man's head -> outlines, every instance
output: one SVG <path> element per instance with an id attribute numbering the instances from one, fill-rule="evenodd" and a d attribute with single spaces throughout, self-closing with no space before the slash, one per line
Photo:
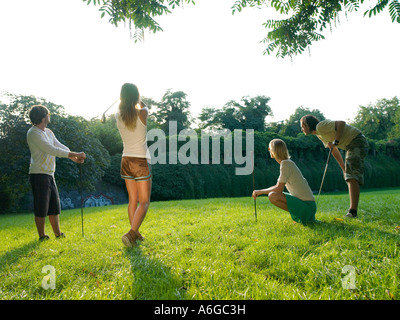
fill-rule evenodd
<path id="1" fill-rule="evenodd" d="M 45 106 L 41 105 L 35 105 L 33 106 L 32 106 L 29 112 L 29 117 L 33 125 L 38 125 L 42 123 L 43 119 L 47 117 L 50 114 L 48 109 Z"/>
<path id="2" fill-rule="evenodd" d="M 301 129 L 305 135 L 308 135 L 312 133 L 312 132 L 316 130 L 316 127 L 319 122 L 318 118 L 312 115 L 305 115 L 307 116 L 303 116 L 300 120 Z"/>

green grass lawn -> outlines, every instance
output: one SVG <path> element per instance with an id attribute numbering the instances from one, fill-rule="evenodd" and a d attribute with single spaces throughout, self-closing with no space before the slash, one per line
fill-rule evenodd
<path id="1" fill-rule="evenodd" d="M 160 202 L 153 202 L 140 231 L 147 239 L 136 247 L 129 249 L 122 246 L 121 237 L 128 230 L 127 205 L 84 209 L 84 239 L 81 234 L 81 209 L 63 211 L 60 217 L 62 229 L 66 234 L 65 239 L 55 239 L 48 222 L 45 229 L 52 239 L 39 243 L 32 213 L 0 216 L 0 299 L 201 299 L 325 299 L 400 299 L 400 231 L 396 227 L 400 225 L 400 188 L 362 192 L 358 219 L 341 221 L 334 218 L 342 218 L 348 207 L 348 193 L 321 195 L 317 218 L 321 222 L 308 226 L 293 223 L 288 213 L 273 207 L 265 196 L 257 199 L 258 222 L 254 218 L 254 203 L 251 197 Z M 44 289 L 42 268 L 48 265 L 55 267 L 55 289 Z M 350 283 L 355 289 L 348 289 Z"/>

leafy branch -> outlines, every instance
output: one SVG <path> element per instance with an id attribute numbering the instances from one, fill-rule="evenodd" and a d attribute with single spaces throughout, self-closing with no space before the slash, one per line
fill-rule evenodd
<path id="1" fill-rule="evenodd" d="M 243 11 L 246 7 L 270 7 L 286 17 L 279 20 L 269 19 L 262 25 L 268 29 L 267 36 L 260 41 L 267 45 L 264 54 L 271 54 L 275 51 L 277 57 L 292 57 L 302 53 L 315 42 L 326 38 L 321 33 L 328 27 L 332 32 L 332 24 L 339 22 L 339 15 L 342 11 L 347 16 L 348 12 L 358 11 L 365 0 L 236 0 L 231 7 L 232 14 Z M 194 0 L 84 0 L 88 5 L 92 3 L 96 6 L 100 6 L 101 18 L 108 14 L 110 23 L 116 26 L 121 22 L 128 22 L 130 30 L 134 29 L 132 38 L 137 42 L 144 40 L 144 30 L 148 30 L 154 33 L 163 30 L 155 19 L 160 16 L 171 13 L 177 7 L 182 7 L 185 3 L 195 4 Z M 380 14 L 384 9 L 388 8 L 392 22 L 400 22 L 400 0 L 369 0 L 377 3 L 363 14 L 370 16 Z"/>
<path id="2" fill-rule="evenodd" d="M 148 30 L 154 33 L 163 30 L 155 18 L 156 17 L 169 14 L 177 7 L 181 6 L 185 3 L 190 3 L 195 4 L 194 0 L 82 0 L 88 4 L 89 6 L 92 2 L 95 6 L 100 5 L 101 19 L 107 14 L 109 17 L 109 22 L 117 27 L 120 22 L 128 23 L 130 30 L 134 29 L 134 31 L 131 35 L 135 42 L 144 40 L 144 30 Z"/>

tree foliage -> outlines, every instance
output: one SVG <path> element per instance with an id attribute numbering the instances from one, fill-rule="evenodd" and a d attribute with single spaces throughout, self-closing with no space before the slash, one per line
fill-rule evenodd
<path id="1" fill-rule="evenodd" d="M 289 118 L 282 127 L 282 129 L 278 132 L 281 134 L 285 136 L 290 136 L 294 137 L 301 133 L 300 119 L 304 116 L 310 114 L 314 115 L 315 116 L 321 121 L 325 119 L 324 115 L 320 110 L 316 109 L 311 110 L 302 106 L 296 109 L 294 113 Z"/>
<path id="2" fill-rule="evenodd" d="M 120 22 L 128 23 L 134 41 L 142 41 L 144 38 L 144 30 L 148 30 L 154 33 L 158 31 L 162 31 L 161 27 L 155 19 L 156 17 L 169 14 L 177 7 L 181 6 L 186 3 L 194 3 L 193 0 L 124 0 L 119 1 L 113 0 L 82 0 L 89 5 L 92 3 L 96 6 L 100 6 L 99 10 L 103 19 L 106 13 L 109 17 L 109 22 L 117 27 Z"/>
<path id="3" fill-rule="evenodd" d="M 391 99 L 380 99 L 374 104 L 370 104 L 367 106 L 359 106 L 359 108 L 355 118 L 352 124 L 361 130 L 366 137 L 375 140 L 381 140 L 396 139 L 400 138 L 399 130 L 400 110 L 400 101 L 396 96 Z"/>
<path id="4" fill-rule="evenodd" d="M 241 1 L 236 1 L 233 7 L 233 12 L 240 11 L 246 7 L 251 7 L 269 5 L 286 18 L 278 20 L 272 19 L 268 20 L 264 25 L 269 31 L 266 37 L 261 41 L 268 45 L 263 53 L 270 54 L 276 51 L 276 56 L 281 58 L 289 56 L 291 57 L 302 53 L 309 48 L 311 44 L 325 38 L 322 32 L 327 28 L 332 29 L 332 25 L 336 25 L 340 20 L 338 15 L 342 12 L 347 13 L 358 10 L 365 0 L 327 0 L 323 1 L 317 0 L 266 0 L 262 1 L 250 0 L 245 0 Z M 400 24 L 400 4 L 398 0 L 373 0 L 377 4 L 363 13 L 371 18 L 371 16 L 381 12 L 388 7 L 392 22 L 396 21 Z"/>
<path id="5" fill-rule="evenodd" d="M 291 57 L 303 53 L 313 43 L 325 38 L 322 32 L 327 28 L 332 29 L 332 26 L 339 22 L 339 14 L 343 12 L 347 15 L 347 13 L 359 10 L 362 4 L 372 2 L 373 6 L 364 12 L 364 16 L 368 15 L 370 17 L 388 9 L 392 22 L 400 22 L 400 0 L 271 0 L 236 0 L 232 6 L 232 14 L 240 12 L 247 7 L 271 7 L 284 16 L 284 19 L 269 19 L 263 25 L 269 30 L 266 37 L 261 41 L 267 45 L 264 54 L 270 54 L 275 51 L 277 57 Z M 135 41 L 143 40 L 145 29 L 155 32 L 163 30 L 155 20 L 156 17 L 171 13 L 173 9 L 186 3 L 194 4 L 194 0 L 160 0 L 156 1 L 138 0 L 126 0 L 122 1 L 108 0 L 82 0 L 89 4 L 100 5 L 101 18 L 107 13 L 110 18 L 109 22 L 117 26 L 121 22 L 128 22 L 130 29 L 134 29 L 133 37 Z"/>
<path id="6" fill-rule="evenodd" d="M 168 89 L 162 98 L 161 102 L 156 103 L 157 107 L 157 111 L 154 116 L 160 127 L 160 128 L 166 132 L 168 132 L 169 126 L 170 121 L 177 121 L 177 133 L 184 129 L 190 127 L 190 115 L 189 111 L 190 103 L 187 99 L 187 94 L 182 91 L 176 91 L 174 92 L 170 89 Z"/>
<path id="7" fill-rule="evenodd" d="M 201 128 L 228 129 L 232 131 L 236 129 L 253 129 L 256 131 L 264 131 L 266 125 L 265 121 L 266 117 L 272 115 L 272 111 L 268 104 L 271 98 L 264 96 L 258 96 L 254 97 L 244 96 L 240 102 L 231 100 L 222 107 L 222 109 L 218 109 L 211 107 L 203 108 L 199 117 L 201 124 Z"/>

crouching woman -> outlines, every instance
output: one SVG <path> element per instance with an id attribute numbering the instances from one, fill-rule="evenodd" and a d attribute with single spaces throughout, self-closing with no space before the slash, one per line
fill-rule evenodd
<path id="1" fill-rule="evenodd" d="M 255 200 L 259 195 L 268 195 L 270 202 L 281 209 L 288 211 L 295 222 L 306 224 L 315 222 L 316 204 L 315 199 L 307 181 L 303 176 L 296 164 L 291 159 L 287 147 L 284 141 L 280 139 L 274 139 L 270 141 L 268 150 L 269 150 L 271 158 L 274 158 L 280 165 L 280 175 L 277 181 L 276 185 L 270 187 L 266 189 L 258 190 L 254 190 L 252 196 Z M 289 192 L 284 192 L 285 185 Z"/>

